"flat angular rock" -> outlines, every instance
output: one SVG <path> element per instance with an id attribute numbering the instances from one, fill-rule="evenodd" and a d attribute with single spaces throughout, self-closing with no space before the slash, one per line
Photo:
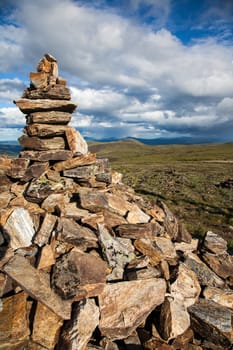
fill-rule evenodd
<path id="1" fill-rule="evenodd" d="M 49 240 L 53 229 L 56 223 L 57 219 L 57 217 L 46 212 L 46 213 L 39 231 L 37 233 L 33 240 L 33 242 L 37 244 L 40 247 L 48 243 Z"/>
<path id="2" fill-rule="evenodd" d="M 52 246 L 47 244 L 48 245 L 43 246 L 43 247 L 40 252 L 40 254 L 39 261 L 37 265 L 37 269 L 42 270 L 44 270 L 50 272 L 51 266 L 55 264 L 56 260 L 55 259 L 55 254 L 54 254 Z"/>
<path id="3" fill-rule="evenodd" d="M 69 202 L 69 193 L 66 193 L 64 196 L 64 193 L 52 193 L 46 197 L 40 207 L 49 213 L 53 213 L 56 208 L 57 208 L 61 211 Z"/>
<path id="4" fill-rule="evenodd" d="M 0 190 L 1 192 L 8 191 L 11 185 L 12 185 L 12 181 L 5 175 L 0 175 Z"/>
<path id="5" fill-rule="evenodd" d="M 10 202 L 14 197 L 14 195 L 13 194 L 8 192 L 9 191 L 4 191 L 6 192 L 1 192 L 0 195 L 0 208 L 7 208 Z"/>
<path id="6" fill-rule="evenodd" d="M 150 221 L 151 217 L 148 215 L 136 205 L 132 205 L 128 213 L 126 218 L 128 222 L 132 224 L 143 223 L 147 223 Z"/>
<path id="7" fill-rule="evenodd" d="M 32 243 L 32 237 L 34 236 L 35 232 L 32 220 L 30 215 L 28 211 L 22 208 L 16 208 L 10 215 L 6 223 L 3 228 L 9 238 L 9 244 L 13 249 L 17 249 L 21 247 L 26 247 L 31 245 Z"/>
<path id="8" fill-rule="evenodd" d="M 16 255 L 4 265 L 4 272 L 8 275 L 24 290 L 34 299 L 42 303 L 52 311 L 56 313 L 57 315 L 63 319 L 69 319 L 71 312 L 71 305 L 68 301 L 64 301 L 60 299 L 57 295 L 50 287 L 50 283 L 47 275 L 31 266 L 27 259 L 18 255 Z"/>
<path id="9" fill-rule="evenodd" d="M 158 205 L 154 203 L 150 205 L 148 209 L 147 207 L 147 212 L 154 220 L 155 221 L 160 222 L 158 223 L 163 223 L 165 218 L 165 213 L 163 209 Z"/>
<path id="10" fill-rule="evenodd" d="M 89 216 L 90 214 L 88 210 L 82 209 L 77 206 L 77 202 L 71 202 L 69 203 L 64 205 L 63 207 L 59 206 L 60 214 L 61 217 L 69 218 L 73 219 L 78 220 L 85 217 Z"/>
<path id="11" fill-rule="evenodd" d="M 85 226 L 86 225 L 92 229 L 93 229 L 97 230 L 98 226 L 96 225 L 99 223 L 103 224 L 104 222 L 104 215 L 102 213 L 96 214 L 88 213 L 90 214 L 86 216 L 81 219 L 81 224 L 82 222 Z"/>
<path id="12" fill-rule="evenodd" d="M 166 289 L 166 282 L 162 279 L 146 279 L 148 280 L 136 281 L 120 282 L 106 285 L 103 291 L 99 296 L 100 320 L 99 328 L 102 335 L 112 339 L 122 339 L 128 337 L 147 317 L 157 306 L 163 303 Z"/>
<path id="13" fill-rule="evenodd" d="M 208 231 L 205 236 L 203 243 L 203 248 L 210 251 L 212 253 L 217 253 L 215 254 L 222 253 L 226 253 L 227 249 L 227 240 L 226 242 L 223 238 L 216 234 L 211 231 Z"/>
<path id="14" fill-rule="evenodd" d="M 40 99 L 31 100 L 29 99 L 24 98 L 14 101 L 14 102 L 21 111 L 21 112 L 25 114 L 29 114 L 34 112 L 51 111 L 58 111 L 67 112 L 71 113 L 76 109 L 77 105 L 71 101 L 61 100 Z"/>
<path id="15" fill-rule="evenodd" d="M 37 123 L 44 124 L 66 125 L 70 122 L 72 115 L 71 113 L 58 111 L 48 111 L 46 112 L 35 112 L 30 114 L 26 117 L 27 119 L 27 124 Z"/>
<path id="16" fill-rule="evenodd" d="M 142 238 L 135 241 L 134 244 L 135 247 L 139 252 L 148 257 L 150 262 L 151 266 L 156 266 L 162 261 L 163 257 L 163 255 L 160 249 L 155 245 L 153 243 L 151 240 L 145 239 Z"/>
<path id="17" fill-rule="evenodd" d="M 143 349 L 148 350 L 174 350 L 176 349 L 172 346 L 167 344 L 163 341 L 159 339 L 152 337 L 152 338 L 146 341 L 143 345 Z M 202 350 L 201 348 L 200 350 Z"/>
<path id="18" fill-rule="evenodd" d="M 60 218 L 58 229 L 59 234 L 57 239 L 61 239 L 67 242 L 79 247 L 81 249 L 85 250 L 88 248 L 94 248 L 98 247 L 98 239 L 94 232 L 89 229 L 86 227 L 80 225 L 73 220 L 68 218 L 62 217 L 64 218 Z"/>
<path id="19" fill-rule="evenodd" d="M 79 166 L 79 165 L 71 169 L 63 171 L 63 175 L 69 177 L 74 177 L 78 179 L 88 179 L 92 177 L 102 173 L 105 171 L 105 167 L 104 160 L 100 159 L 98 160 L 97 158 L 96 162 L 91 161 L 91 165 L 85 165 Z"/>
<path id="20" fill-rule="evenodd" d="M 34 124 L 29 124 L 29 125 L 25 127 L 25 132 L 30 136 L 47 137 L 51 137 L 60 135 L 64 135 L 66 130 L 67 130 L 68 126 L 64 125 L 60 125 L 44 124 L 32 123 Z"/>
<path id="21" fill-rule="evenodd" d="M 225 252 L 226 253 L 216 254 L 210 254 L 212 253 L 205 252 L 202 256 L 207 265 L 220 277 L 225 279 L 229 277 L 233 276 L 233 256 L 232 256 Z"/>
<path id="22" fill-rule="evenodd" d="M 34 88 L 38 89 L 47 87 L 48 83 L 48 73 L 42 72 L 30 72 L 30 81 Z M 22 97 L 28 97 L 24 91 L 24 96 Z"/>
<path id="23" fill-rule="evenodd" d="M 45 347 L 46 349 L 53 350 L 58 341 L 60 329 L 63 323 L 63 320 L 53 312 L 45 306 L 38 301 L 36 308 L 35 317 L 34 315 L 33 325 L 32 340 L 37 343 Z"/>
<path id="24" fill-rule="evenodd" d="M 103 224 L 98 224 L 98 238 L 101 245 L 103 249 L 103 252 L 108 262 L 109 266 L 113 269 L 118 268 L 119 270 L 120 275 L 115 277 L 121 278 L 123 277 L 123 273 L 125 265 L 135 258 L 135 253 L 130 250 L 116 238 L 113 238 Z"/>
<path id="25" fill-rule="evenodd" d="M 198 247 L 198 239 L 192 239 L 190 243 L 182 242 L 175 242 L 175 247 L 176 251 L 184 253 L 186 255 L 195 251 L 197 251 Z"/>
<path id="26" fill-rule="evenodd" d="M 38 88 L 37 89 L 33 89 L 29 88 L 25 90 L 22 97 L 24 98 L 33 99 L 42 99 L 63 100 L 70 100 L 71 98 L 70 91 L 66 86 L 57 84 L 55 85 L 43 86 L 38 86 Z M 34 83 L 36 80 L 36 76 L 34 76 Z M 32 73 L 35 74 L 37 73 Z M 43 80 L 42 83 L 43 85 Z"/>
<path id="27" fill-rule="evenodd" d="M 176 350 L 181 349 L 187 350 L 189 349 L 188 346 L 191 341 L 192 343 L 193 337 L 194 339 L 194 334 L 191 328 L 189 328 L 182 334 L 177 337 L 172 343 L 173 346 Z"/>
<path id="28" fill-rule="evenodd" d="M 112 174 L 112 183 L 115 184 L 122 184 L 123 174 L 119 173 L 120 172 L 113 171 Z"/>
<path id="29" fill-rule="evenodd" d="M 166 203 L 161 202 L 162 209 L 164 210 L 165 216 L 163 224 L 165 229 L 165 230 L 171 238 L 172 240 L 176 240 L 179 230 L 179 225 L 177 220 L 173 213 L 170 210 L 165 204 Z"/>
<path id="30" fill-rule="evenodd" d="M 157 246 L 161 252 L 162 255 L 164 260 L 168 262 L 171 265 L 176 265 L 178 260 L 178 256 L 177 256 L 175 248 L 171 240 L 165 237 L 155 237 L 153 241 L 153 244 Z"/>
<path id="31" fill-rule="evenodd" d="M 127 201 L 123 198 L 117 195 L 110 193 L 106 193 L 105 197 L 106 196 L 108 204 L 108 208 L 120 215 L 125 216 L 127 212 L 131 209 L 132 209 L 132 204 Z"/>
<path id="32" fill-rule="evenodd" d="M 148 266 L 147 268 L 134 269 L 130 269 L 126 271 L 127 280 L 131 281 L 132 280 L 146 280 L 151 278 L 155 278 L 162 277 L 162 275 L 160 269 L 157 267 Z"/>
<path id="33" fill-rule="evenodd" d="M 12 161 L 12 159 L 7 158 L 3 157 L 0 156 L 0 175 L 6 175 L 9 170 L 10 172 Z"/>
<path id="34" fill-rule="evenodd" d="M 105 193 L 94 191 L 88 189 L 82 190 L 80 189 L 78 193 L 79 201 L 82 208 L 87 209 L 92 212 L 98 212 L 103 210 L 104 209 L 109 209 L 108 200 Z"/>
<path id="35" fill-rule="evenodd" d="M 87 153 L 87 154 L 75 157 L 62 162 L 56 163 L 53 167 L 54 170 L 57 171 L 61 171 L 69 169 L 75 168 L 78 166 L 88 165 L 92 164 L 96 162 L 96 154 L 91 153 Z"/>
<path id="36" fill-rule="evenodd" d="M 86 142 L 83 138 L 81 134 L 74 128 L 68 128 L 66 132 L 66 137 L 69 148 L 74 154 L 84 154 L 88 153 L 88 146 Z"/>
<path id="37" fill-rule="evenodd" d="M 158 223 L 140 223 L 138 224 L 127 224 L 119 225 L 115 230 L 117 234 L 121 237 L 127 238 L 136 239 L 144 238 L 152 240 L 157 236 L 163 234 L 164 230 L 162 226 Z"/>
<path id="38" fill-rule="evenodd" d="M 178 232 L 176 238 L 176 242 L 184 242 L 188 244 L 189 242 L 190 244 L 192 240 L 192 236 L 189 232 L 185 227 L 183 223 L 179 223 L 178 226 Z"/>
<path id="39" fill-rule="evenodd" d="M 57 262 L 54 267 L 52 275 L 52 285 L 55 291 L 64 299 L 69 299 L 73 298 L 76 300 L 80 300 L 86 297 L 90 297 L 99 295 L 102 291 L 104 287 L 106 279 L 106 275 L 107 265 L 98 257 L 91 254 L 83 253 L 79 251 L 72 250 L 71 252 L 67 254 L 62 256 Z"/>
<path id="40" fill-rule="evenodd" d="M 188 308 L 191 319 L 191 326 L 194 331 L 200 335 L 205 339 L 214 344 L 219 346 L 219 349 L 229 349 L 232 343 L 232 312 L 231 310 L 212 301 L 203 299 L 200 299 L 198 303 Z"/>
<path id="41" fill-rule="evenodd" d="M 18 140 L 21 146 L 25 148 L 25 149 L 41 151 L 56 150 L 64 149 L 65 147 L 65 140 L 61 137 L 56 137 L 48 139 L 42 139 L 36 136 L 31 137 L 24 135 L 22 135 Z"/>
<path id="42" fill-rule="evenodd" d="M 28 187 L 25 193 L 25 196 L 29 201 L 40 202 L 51 194 L 55 192 L 60 193 L 68 191 L 73 189 L 73 180 L 64 178 L 60 178 L 59 181 L 53 181 L 44 176 L 42 176 L 37 179 L 36 179 L 32 182 L 30 182 Z"/>
<path id="43" fill-rule="evenodd" d="M 2 301 L 2 310 L 0 310 L 0 349 L 9 349 L 15 345 L 15 349 L 17 344 L 24 340 L 28 339 L 30 332 L 28 324 L 27 311 L 27 305 L 26 301 L 27 295 L 23 292 L 22 292 L 15 295 L 3 298 Z"/>
<path id="44" fill-rule="evenodd" d="M 115 227 L 123 224 L 127 224 L 127 223 L 126 219 L 118 214 L 115 213 L 110 211 L 110 210 L 105 209 L 102 211 L 103 217 L 103 221 L 98 223 L 104 223 L 106 228 L 110 230 Z M 122 238 L 126 238 L 128 237 L 124 237 Z"/>
<path id="45" fill-rule="evenodd" d="M 203 293 L 204 297 L 209 300 L 211 300 L 221 305 L 232 309 L 233 311 L 233 291 L 230 289 L 223 289 L 211 287 L 206 287 Z"/>
<path id="46" fill-rule="evenodd" d="M 196 274 L 191 270 L 187 268 L 184 264 L 180 263 L 178 272 L 178 276 L 176 280 L 172 283 L 170 288 L 171 290 L 171 296 L 175 299 L 179 300 L 183 303 L 186 308 L 192 305 L 198 300 L 201 290 Z"/>
<path id="47" fill-rule="evenodd" d="M 59 349 L 79 350 L 83 350 L 87 349 L 87 345 L 95 329 L 99 323 L 99 309 L 96 305 L 93 299 L 85 299 L 78 304 L 80 305 L 76 305 L 73 314 L 72 320 L 68 322 L 63 331 L 61 335 L 61 341 L 59 345 Z"/>
<path id="48" fill-rule="evenodd" d="M 68 150 L 56 150 L 40 151 L 26 150 L 20 152 L 20 156 L 27 159 L 34 160 L 40 162 L 46 162 L 51 160 L 54 161 L 63 161 L 71 158 L 72 156 L 72 152 Z"/>
<path id="49" fill-rule="evenodd" d="M 12 159 L 11 167 L 7 173 L 7 175 L 13 178 L 18 179 L 22 178 L 25 174 L 27 168 L 29 164 L 29 160 L 28 159 L 20 158 L 16 158 Z"/>
<path id="50" fill-rule="evenodd" d="M 224 287 L 224 281 L 218 276 L 204 263 L 199 259 L 197 255 L 192 253 L 188 253 L 186 257 L 184 262 L 186 266 L 194 272 L 196 273 L 199 282 L 201 286 Z"/>
<path id="51" fill-rule="evenodd" d="M 22 182 L 27 182 L 31 180 L 31 179 L 35 179 L 39 177 L 44 174 L 44 172 L 48 169 L 49 165 L 49 163 L 47 162 L 35 162 L 35 163 L 29 166 L 25 172 L 24 176 L 21 179 Z"/>
<path id="52" fill-rule="evenodd" d="M 160 319 L 160 326 L 162 335 L 164 339 L 168 340 L 173 339 L 185 332 L 189 328 L 190 324 L 190 319 L 189 314 L 182 301 L 178 299 L 174 299 L 173 297 L 167 296 L 164 303 L 162 305 Z"/>

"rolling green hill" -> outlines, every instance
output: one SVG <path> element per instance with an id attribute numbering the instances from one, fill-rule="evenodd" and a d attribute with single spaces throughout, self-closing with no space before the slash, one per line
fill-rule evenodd
<path id="1" fill-rule="evenodd" d="M 211 230 L 224 236 L 230 241 L 233 237 L 233 180 L 233 147 L 233 143 L 196 145 L 168 145 L 156 146 L 146 145 L 134 140 L 119 141 L 106 143 L 90 143 L 89 148 L 90 152 L 96 152 L 98 157 L 105 157 L 109 158 L 112 169 L 121 172 L 124 176 L 124 182 L 134 187 L 136 192 L 153 200 L 162 199 L 169 205 L 180 220 L 184 222 L 193 235 L 201 235 L 207 230 Z"/>

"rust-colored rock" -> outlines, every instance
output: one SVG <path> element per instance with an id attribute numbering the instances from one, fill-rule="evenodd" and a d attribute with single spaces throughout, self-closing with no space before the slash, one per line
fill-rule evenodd
<path id="1" fill-rule="evenodd" d="M 27 182 L 31 180 L 31 179 L 35 179 L 39 177 L 44 174 L 47 169 L 48 169 L 49 165 L 49 163 L 47 162 L 35 162 L 35 163 L 29 166 L 25 172 L 24 176 L 21 179 L 22 182 Z"/>
<path id="2" fill-rule="evenodd" d="M 22 178 L 25 174 L 26 171 L 29 164 L 29 160 L 28 159 L 20 158 L 14 158 L 16 159 L 12 159 L 11 166 L 11 167 L 7 173 L 7 175 L 13 178 L 18 179 Z"/>
<path id="3" fill-rule="evenodd" d="M 37 151 L 29 150 L 25 150 L 20 152 L 20 156 L 23 158 L 27 158 L 28 159 L 37 161 L 41 162 L 54 161 L 61 161 L 66 160 L 72 157 L 72 152 L 68 150 L 57 150 Z"/>
<path id="4" fill-rule="evenodd" d="M 39 150 L 43 151 L 52 150 L 56 150 L 65 149 L 65 142 L 63 138 L 61 137 L 56 137 L 48 139 L 42 139 L 36 136 L 30 137 L 26 135 L 22 135 L 18 140 L 21 146 L 25 148 L 25 149 L 34 150 Z"/>
<path id="5" fill-rule="evenodd" d="M 38 89 L 32 89 L 28 88 L 24 91 L 23 98 L 26 98 L 34 100 L 37 99 L 42 99 L 63 100 L 70 100 L 71 98 L 70 91 L 66 86 L 56 84 L 58 85 L 47 86 L 43 87 L 43 86 L 39 87 Z M 43 74 L 42 76 L 41 83 L 42 86 L 44 84 L 43 78 Z M 37 83 L 36 80 L 37 77 L 34 75 L 34 82 Z M 38 75 L 38 83 L 40 83 L 39 81 L 40 77 Z M 35 74 L 36 73 L 32 73 L 30 74 Z"/>
<path id="6" fill-rule="evenodd" d="M 71 252 L 63 256 L 57 262 L 54 267 L 52 278 L 52 285 L 54 289 L 62 298 L 67 299 L 74 298 L 79 301 L 85 297 L 90 297 L 98 295 L 101 293 L 104 287 L 106 279 L 106 274 L 107 266 L 99 257 L 89 254 L 78 251 L 72 250 Z"/>
<path id="7" fill-rule="evenodd" d="M 202 256 L 207 265 L 220 277 L 225 279 L 231 276 L 233 276 L 233 256 L 229 255 L 227 252 L 219 254 L 214 254 L 206 252 L 202 255 Z"/>
<path id="8" fill-rule="evenodd" d="M 164 279 L 147 279 L 149 280 L 122 282 L 106 285 L 103 291 L 99 296 L 100 316 L 100 322 L 99 327 L 102 334 L 112 339 L 120 339 L 125 338 L 131 334 L 147 317 L 151 312 L 153 310 L 164 301 L 166 287 Z"/>
<path id="9" fill-rule="evenodd" d="M 182 300 L 176 299 L 171 296 L 167 296 L 163 304 L 161 309 L 160 324 L 161 332 L 164 339 L 168 340 L 173 339 L 182 334 L 189 328 L 190 324 L 190 318 L 186 308 Z"/>
<path id="10" fill-rule="evenodd" d="M 211 231 L 208 231 L 205 236 L 203 243 L 203 247 L 207 250 L 208 250 L 212 253 L 217 253 L 215 254 L 222 253 L 226 253 L 227 249 L 227 241 L 223 239 L 223 238 L 216 234 Z"/>
<path id="11" fill-rule="evenodd" d="M 211 287 L 206 287 L 203 293 L 203 294 L 206 299 L 211 300 L 221 305 L 232 309 L 233 311 L 233 293 L 232 289 L 223 289 Z"/>
<path id="12" fill-rule="evenodd" d="M 64 100 L 60 100 L 40 99 L 31 100 L 29 99 L 24 98 L 14 101 L 14 102 L 21 111 L 21 112 L 25 114 L 29 114 L 35 112 L 55 111 L 59 111 L 71 113 L 76 109 L 77 105 L 74 103 L 70 101 Z"/>
<path id="13" fill-rule="evenodd" d="M 153 240 L 157 235 L 161 235 L 164 231 L 162 226 L 158 223 L 157 222 L 155 223 L 147 223 L 133 224 L 129 224 L 119 225 L 116 229 L 116 233 L 121 237 L 134 239 L 138 239 L 143 238 Z"/>
<path id="14" fill-rule="evenodd" d="M 22 292 L 11 296 L 9 296 L 2 299 L 2 307 L 0 311 L 0 349 L 9 349 L 15 347 L 19 343 L 23 344 L 26 339 L 28 339 L 30 332 L 28 324 L 27 309 L 27 305 L 26 301 L 27 297 L 26 293 Z"/>
<path id="15" fill-rule="evenodd" d="M 64 217 L 60 219 L 59 224 L 58 230 L 59 234 L 58 238 L 79 247 L 81 249 L 85 250 L 88 248 L 96 248 L 98 247 L 97 243 L 98 239 L 94 232 L 88 228 L 80 225 L 73 220 L 68 218 Z"/>
<path id="16" fill-rule="evenodd" d="M 91 337 L 93 332 L 99 323 L 99 309 L 96 305 L 93 299 L 84 300 L 75 306 L 72 321 L 68 322 L 63 331 L 61 335 L 61 340 L 59 345 L 59 349 L 82 350 L 87 349 L 87 344 Z"/>
<path id="17" fill-rule="evenodd" d="M 43 124 L 33 123 L 34 124 L 29 124 L 29 125 L 25 127 L 25 132 L 30 136 L 47 137 L 51 137 L 60 135 L 64 135 L 66 130 L 67 130 L 68 126 L 62 125 Z"/>
<path id="18" fill-rule="evenodd" d="M 71 305 L 69 302 L 61 300 L 51 288 L 47 275 L 36 269 L 31 265 L 27 259 L 18 255 L 16 255 L 6 263 L 4 267 L 4 272 L 8 274 L 15 282 L 33 298 L 39 301 L 63 319 L 69 319 L 71 314 Z"/>
<path id="19" fill-rule="evenodd" d="M 44 72 L 30 72 L 30 80 L 33 87 L 37 89 L 38 88 L 43 88 L 47 87 L 48 83 L 48 74 Z M 24 96 L 27 97 L 29 96 Z"/>
<path id="20" fill-rule="evenodd" d="M 33 325 L 32 340 L 37 343 L 45 347 L 46 349 L 53 350 L 58 341 L 60 329 L 63 323 L 63 320 L 53 312 L 45 306 L 39 302 L 37 304 Z"/>
<path id="21" fill-rule="evenodd" d="M 54 170 L 57 171 L 61 171 L 69 169 L 75 168 L 78 166 L 88 165 L 92 164 L 96 162 L 96 155 L 91 153 L 87 153 L 87 154 L 75 157 L 62 162 L 56 163 L 53 167 Z"/>
<path id="22" fill-rule="evenodd" d="M 135 241 L 134 245 L 137 250 L 144 255 L 148 257 L 149 257 L 150 264 L 153 266 L 156 266 L 161 262 L 162 258 L 162 254 L 160 250 L 154 245 L 153 246 L 153 242 L 147 239 L 139 239 Z"/>
<path id="23" fill-rule="evenodd" d="M 34 244 L 35 243 L 40 247 L 48 243 L 50 236 L 57 220 L 57 217 L 48 213 L 46 213 L 44 218 L 40 229 L 37 233 L 33 240 Z"/>
<path id="24" fill-rule="evenodd" d="M 71 118 L 71 113 L 59 111 L 49 111 L 45 112 L 41 111 L 42 112 L 33 112 L 27 116 L 27 124 L 37 123 L 44 124 L 52 124 L 66 125 L 70 122 Z"/>
<path id="25" fill-rule="evenodd" d="M 68 128 L 66 132 L 66 137 L 69 147 L 70 150 L 75 154 L 86 154 L 88 151 L 88 146 L 86 142 L 78 131 L 74 128 Z"/>

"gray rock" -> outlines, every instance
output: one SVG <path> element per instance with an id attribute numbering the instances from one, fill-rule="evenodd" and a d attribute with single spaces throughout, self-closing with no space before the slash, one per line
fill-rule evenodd
<path id="1" fill-rule="evenodd" d="M 231 310 L 212 301 L 203 299 L 199 299 L 199 303 L 195 304 L 188 308 L 189 313 L 191 318 L 191 325 L 192 329 L 205 339 L 219 346 L 219 349 L 230 349 L 232 342 L 232 312 Z"/>

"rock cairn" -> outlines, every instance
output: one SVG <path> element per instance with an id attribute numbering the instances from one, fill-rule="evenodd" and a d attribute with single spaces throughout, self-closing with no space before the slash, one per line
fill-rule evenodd
<path id="1" fill-rule="evenodd" d="M 68 125 L 76 105 L 70 101 L 70 93 L 65 80 L 59 77 L 56 59 L 47 53 L 40 61 L 36 72 L 30 74 L 31 85 L 15 103 L 26 116 L 24 135 L 18 139 L 23 148 L 18 158 L 12 159 L 2 156 L 0 160 L 0 298 L 0 349 L 57 350 L 92 350 L 96 349 L 115 350 L 125 349 L 172 350 L 231 349 L 233 338 L 232 322 L 233 302 L 233 257 L 227 253 L 227 242 L 212 232 L 207 232 L 202 240 L 193 239 L 164 203 L 152 203 L 136 195 L 133 190 L 122 183 L 120 174 L 111 172 L 107 159 L 97 159 L 95 154 L 88 152 L 87 144 L 78 131 Z"/>

